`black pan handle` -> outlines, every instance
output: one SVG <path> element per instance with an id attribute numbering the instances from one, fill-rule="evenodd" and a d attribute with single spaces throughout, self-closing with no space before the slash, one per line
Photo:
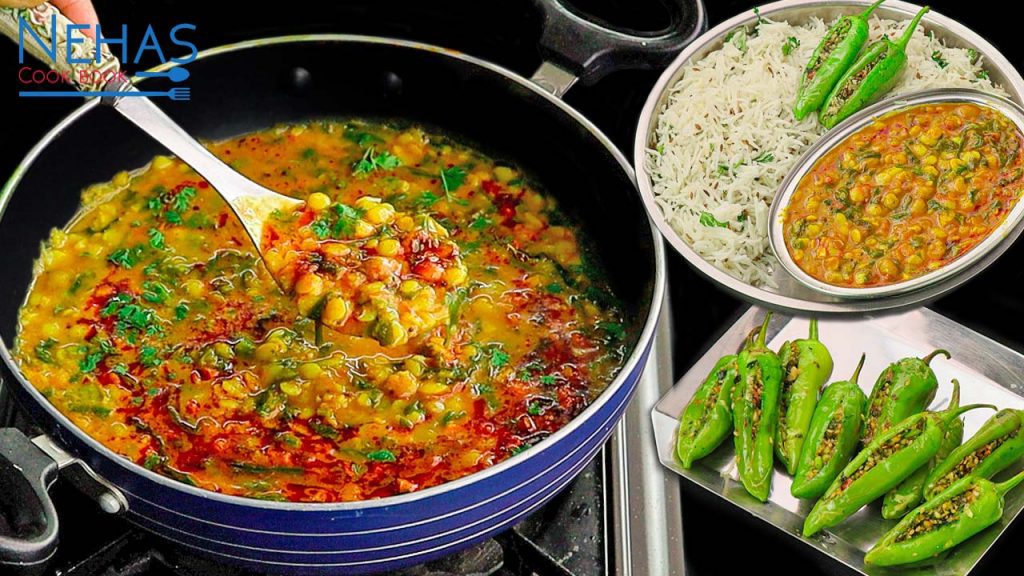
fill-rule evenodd
<path id="1" fill-rule="evenodd" d="M 660 31 L 646 32 L 614 27 L 595 18 L 578 13 L 558 0 L 535 0 L 542 14 L 543 20 L 540 46 L 543 56 L 579 78 L 585 84 L 595 82 L 610 72 L 621 69 L 648 69 L 666 65 L 687 45 L 701 33 L 706 25 L 702 0 L 661 0 L 669 10 L 671 22 Z"/>
<path id="2" fill-rule="evenodd" d="M 7 569 L 18 568 L 23 574 L 43 566 L 52 556 L 57 549 L 58 521 L 55 508 L 48 494 L 48 489 L 57 477 L 58 464 L 20 431 L 14 428 L 2 428 L 0 432 L 0 572 L 7 573 Z"/>

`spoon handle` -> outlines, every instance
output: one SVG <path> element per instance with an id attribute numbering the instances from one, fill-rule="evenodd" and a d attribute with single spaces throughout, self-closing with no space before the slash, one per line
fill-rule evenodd
<path id="1" fill-rule="evenodd" d="M 239 197 L 253 195 L 253 187 L 248 179 L 229 167 L 191 136 L 148 98 L 141 93 L 129 82 L 116 80 L 106 85 L 105 91 L 118 93 L 103 97 L 103 103 L 109 105 L 191 167 L 212 185 L 224 198 L 227 202 L 233 204 Z"/>

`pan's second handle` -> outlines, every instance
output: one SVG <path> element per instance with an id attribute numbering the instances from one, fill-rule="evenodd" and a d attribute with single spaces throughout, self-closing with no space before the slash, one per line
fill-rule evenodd
<path id="1" fill-rule="evenodd" d="M 702 0 L 663 0 L 670 13 L 670 23 L 662 30 L 650 33 L 611 27 L 572 10 L 560 0 L 534 0 L 542 12 L 543 20 L 540 44 L 544 58 L 552 61 L 560 68 L 579 78 L 584 83 L 590 83 L 617 69 L 636 68 L 646 69 L 666 65 L 687 45 L 703 31 L 705 21 Z"/>
<path id="2" fill-rule="evenodd" d="M 57 476 L 58 464 L 18 430 L 13 428 L 2 428 L 0 432 L 0 573 L 7 573 L 8 569 L 16 568 L 24 574 L 36 568 L 41 569 L 57 549 L 58 521 L 56 511 L 47 491 Z"/>
<path id="3" fill-rule="evenodd" d="M 106 44 L 101 45 L 99 62 L 96 61 L 95 42 L 81 31 L 83 25 L 77 25 L 69 20 L 52 4 L 45 2 L 33 8 L 0 8 L 0 33 L 21 45 L 23 49 L 62 74 L 64 78 L 78 89 L 84 91 L 100 91 L 108 81 L 119 76 L 120 63 L 112 54 Z"/>

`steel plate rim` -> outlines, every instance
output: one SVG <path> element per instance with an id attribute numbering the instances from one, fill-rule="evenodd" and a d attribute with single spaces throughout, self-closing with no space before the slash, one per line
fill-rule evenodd
<path id="1" fill-rule="evenodd" d="M 746 11 L 723 21 L 700 36 L 683 50 L 663 72 L 647 97 L 635 131 L 633 157 L 639 191 L 650 218 L 668 244 L 686 260 L 687 264 L 720 288 L 747 302 L 795 315 L 820 314 L 860 314 L 904 309 L 930 301 L 953 289 L 980 271 L 958 278 L 959 282 L 946 286 L 941 290 L 927 288 L 898 298 L 876 300 L 832 301 L 819 301 L 786 295 L 750 285 L 721 270 L 703 258 L 671 228 L 655 198 L 646 164 L 649 148 L 665 98 L 693 56 L 718 41 L 733 28 L 754 23 L 758 17 L 751 11 Z M 935 11 L 931 11 L 922 18 L 924 23 L 934 28 L 944 29 L 976 47 L 991 67 L 1000 70 L 1006 77 L 1010 86 L 1024 99 L 1024 78 L 1002 53 L 982 36 L 955 20 Z M 867 7 L 872 0 L 781 0 L 759 6 L 760 16 L 784 18 L 787 12 L 796 9 L 850 7 Z M 921 7 L 901 0 L 888 0 L 883 7 L 898 10 L 910 17 Z M 982 268 L 986 267 L 1009 247 L 1003 246 L 988 253 L 988 259 L 977 264 Z"/>
<path id="2" fill-rule="evenodd" d="M 14 375 L 19 385 L 62 429 L 115 465 L 164 487 L 191 496 L 235 506 L 281 511 L 313 512 L 366 510 L 406 504 L 456 491 L 491 477 L 523 463 L 524 459 L 509 458 L 493 466 L 449 482 L 414 492 L 372 500 L 330 503 L 276 502 L 218 493 L 187 485 L 158 474 L 124 458 L 85 433 L 52 405 L 27 380 L 12 357 L 5 341 L 0 337 L 0 356 Z M 632 167 L 623 154 L 600 129 L 578 111 L 521 75 L 502 66 L 458 51 L 420 42 L 386 37 L 351 34 L 310 34 L 279 36 L 239 42 L 210 48 L 199 52 L 195 60 L 256 48 L 286 44 L 326 42 L 375 44 L 430 52 L 465 62 L 496 73 L 543 98 L 566 114 L 596 138 L 613 157 L 636 187 L 636 177 Z M 591 405 L 564 426 L 530 450 L 534 454 L 549 449 L 581 426 L 590 417 L 604 408 L 611 397 L 624 386 L 647 353 L 652 342 L 666 287 L 666 260 L 665 249 L 653 222 L 648 218 L 649 232 L 652 236 L 654 275 L 650 306 L 634 348 L 614 379 Z M 5 212 L 11 196 L 30 166 L 51 142 L 79 118 L 101 103 L 93 97 L 68 114 L 38 141 L 22 159 L 0 190 L 0 220 Z M 169 61 L 150 70 L 161 71 L 177 66 L 175 62 Z"/>

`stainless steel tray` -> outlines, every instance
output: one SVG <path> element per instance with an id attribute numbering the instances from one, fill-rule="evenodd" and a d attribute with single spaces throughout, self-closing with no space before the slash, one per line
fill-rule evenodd
<path id="1" fill-rule="evenodd" d="M 777 262 L 773 269 L 773 278 L 778 288 L 758 287 L 739 280 L 705 260 L 669 224 L 655 198 L 646 159 L 656 143 L 655 130 L 672 88 L 682 76 L 689 63 L 700 59 L 721 46 L 725 37 L 737 27 L 753 25 L 758 17 L 750 9 L 713 27 L 684 49 L 662 74 L 649 95 L 640 117 L 634 142 L 633 157 L 638 187 L 648 213 L 672 248 L 685 258 L 690 265 L 712 281 L 747 301 L 779 310 L 800 313 L 855 314 L 890 309 L 906 309 L 921 305 L 955 288 L 991 264 L 1003 250 L 994 250 L 957 275 L 915 291 L 892 296 L 853 300 L 840 298 L 815 291 L 797 281 Z M 950 46 L 975 49 L 983 56 L 989 77 L 1004 89 L 1012 101 L 1024 105 L 1024 77 L 994 46 L 972 30 L 953 19 L 933 11 L 924 16 L 920 26 Z M 800 24 L 815 16 L 827 21 L 842 15 L 860 12 L 874 0 L 782 0 L 759 6 L 759 12 L 763 17 Z M 920 9 L 919 5 L 897 0 L 888 0 L 874 11 L 877 17 L 901 20 L 908 20 Z M 1003 240 L 1008 244 L 1016 237 L 1014 233 Z"/>
<path id="2" fill-rule="evenodd" d="M 685 471 L 674 456 L 678 416 L 719 357 L 736 352 L 749 331 L 762 322 L 765 311 L 753 306 L 720 338 L 654 407 L 652 415 L 659 458 L 665 467 L 792 536 L 794 541 L 808 545 L 861 573 L 876 575 L 921 573 L 943 575 L 967 575 L 1024 507 L 1024 489 L 1007 494 L 1004 516 L 999 523 L 954 549 L 944 561 L 923 571 L 865 568 L 863 555 L 894 522 L 881 518 L 879 502 L 868 506 L 846 521 L 810 540 L 800 537 L 801 526 L 813 503 L 790 496 L 791 478 L 778 466 L 774 474 L 772 495 L 764 505 L 746 494 L 735 472 L 732 442 L 726 441 L 717 451 Z M 940 383 L 932 408 L 947 405 L 953 377 L 961 382 L 962 404 L 981 403 L 1024 409 L 1024 356 L 926 308 L 906 313 L 862 320 L 821 319 L 820 336 L 834 357 L 833 381 L 849 378 L 862 351 L 868 356 L 859 383 L 868 394 L 878 374 L 891 362 L 904 357 L 921 356 L 939 347 L 950 350 L 953 359 L 938 358 L 931 363 Z M 777 350 L 785 340 L 807 337 L 808 319 L 775 316 L 768 330 L 770 347 Z M 987 409 L 965 413 L 965 439 L 974 433 L 992 413 Z M 1024 468 L 1020 462 L 996 477 L 1002 479 Z"/>

